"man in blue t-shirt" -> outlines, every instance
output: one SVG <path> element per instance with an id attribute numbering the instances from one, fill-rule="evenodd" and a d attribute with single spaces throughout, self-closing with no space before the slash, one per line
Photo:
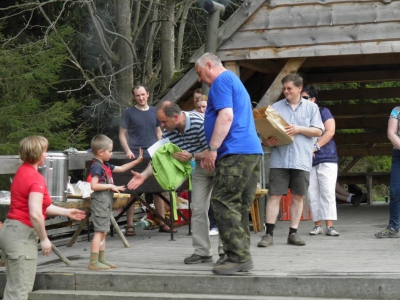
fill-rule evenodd
<path id="1" fill-rule="evenodd" d="M 196 61 L 196 70 L 199 80 L 210 86 L 209 96 L 204 125 L 208 147 L 201 164 L 209 173 L 215 169 L 216 174 L 211 199 L 211 204 L 219 230 L 220 235 L 227 258 L 224 262 L 214 266 L 213 273 L 220 275 L 227 275 L 242 271 L 247 271 L 254 268 L 250 253 L 249 214 L 256 190 L 260 172 L 260 160 L 263 153 L 260 141 L 257 135 L 254 122 L 250 97 L 240 79 L 233 73 L 224 68 L 219 58 L 211 53 L 205 53 Z"/>

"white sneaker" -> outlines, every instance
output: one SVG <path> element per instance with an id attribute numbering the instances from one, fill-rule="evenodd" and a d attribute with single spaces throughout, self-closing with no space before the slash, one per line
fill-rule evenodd
<path id="1" fill-rule="evenodd" d="M 327 227 L 327 230 L 326 235 L 331 236 L 339 236 L 339 232 L 338 232 L 333 228 L 335 227 Z"/>
<path id="2" fill-rule="evenodd" d="M 321 226 L 315 226 L 311 232 L 310 231 L 310 235 L 315 235 L 322 234 L 323 232 L 323 230 Z"/>
<path id="3" fill-rule="evenodd" d="M 209 233 L 210 236 L 215 236 L 219 235 L 219 233 L 218 228 L 212 228 Z"/>

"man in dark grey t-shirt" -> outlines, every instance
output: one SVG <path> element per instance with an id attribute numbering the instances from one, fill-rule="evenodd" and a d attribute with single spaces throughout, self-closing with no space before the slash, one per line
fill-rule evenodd
<path id="1" fill-rule="evenodd" d="M 143 157 L 149 157 L 147 149 L 161 138 L 162 134 L 159 122 L 156 115 L 156 108 L 148 105 L 149 92 L 145 86 L 139 85 L 132 89 L 132 91 L 136 104 L 133 106 L 125 110 L 122 116 L 120 126 L 119 139 L 128 159 L 138 157 L 139 148 L 143 148 Z M 127 212 L 127 220 L 126 235 L 131 236 L 135 235 L 133 224 L 134 207 L 133 204 Z M 165 216 L 164 203 L 160 197 L 153 195 L 153 199 L 155 208 L 159 214 L 163 217 Z M 170 228 L 165 224 L 160 224 L 160 232 L 169 232 Z"/>

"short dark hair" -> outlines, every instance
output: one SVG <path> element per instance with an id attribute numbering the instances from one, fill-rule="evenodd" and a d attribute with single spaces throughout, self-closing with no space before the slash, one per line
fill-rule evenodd
<path id="1" fill-rule="evenodd" d="M 164 113 L 167 118 L 171 118 L 174 117 L 175 114 L 179 115 L 181 114 L 181 110 L 179 106 L 175 103 L 170 101 L 164 101 L 159 105 L 158 110 L 160 110 Z"/>
<path id="2" fill-rule="evenodd" d="M 308 85 L 303 88 L 302 92 L 306 92 L 310 97 L 311 98 L 316 98 L 317 101 L 318 96 L 318 92 L 317 88 L 313 86 Z"/>
<path id="3" fill-rule="evenodd" d="M 281 81 L 282 85 L 285 83 L 289 82 L 293 82 L 293 84 L 297 87 L 303 86 L 303 78 L 299 75 L 295 73 L 294 73 L 284 76 Z"/>
<path id="4" fill-rule="evenodd" d="M 202 88 L 198 88 L 196 89 L 195 89 L 194 93 L 202 94 Z"/>
<path id="5" fill-rule="evenodd" d="M 141 84 L 134 86 L 132 89 L 132 95 L 134 95 L 134 91 L 142 87 L 146 90 L 147 93 L 149 93 L 149 91 L 147 87 L 148 86 L 143 85 L 139 85 Z"/>

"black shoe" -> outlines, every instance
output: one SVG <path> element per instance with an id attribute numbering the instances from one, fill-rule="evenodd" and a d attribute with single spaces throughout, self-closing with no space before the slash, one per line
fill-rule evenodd
<path id="1" fill-rule="evenodd" d="M 351 202 L 354 207 L 358 207 L 360 204 L 363 198 L 363 195 L 353 195 L 351 198 Z"/>

